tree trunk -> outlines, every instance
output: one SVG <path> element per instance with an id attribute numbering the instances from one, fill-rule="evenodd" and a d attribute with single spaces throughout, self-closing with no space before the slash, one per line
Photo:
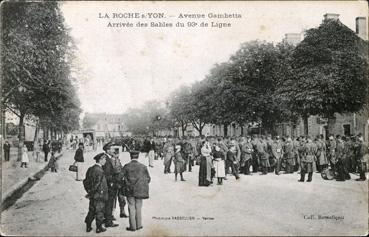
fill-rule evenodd
<path id="1" fill-rule="evenodd" d="M 33 145 L 33 149 L 35 150 L 37 148 L 38 144 L 39 128 L 39 124 L 37 121 L 36 126 L 35 133 L 33 141 L 34 142 Z"/>
<path id="2" fill-rule="evenodd" d="M 336 121 L 336 118 L 333 116 L 329 116 L 328 119 L 327 125 L 327 129 L 326 134 L 327 132 L 328 136 L 331 134 L 334 129 L 334 125 Z"/>
<path id="3" fill-rule="evenodd" d="M 304 130 L 304 134 L 306 137 L 309 133 L 308 126 L 308 117 L 309 116 L 305 115 L 303 117 L 303 124 Z"/>
<path id="4" fill-rule="evenodd" d="M 228 124 L 224 124 L 223 127 L 224 137 L 227 137 L 228 133 Z"/>
<path id="5" fill-rule="evenodd" d="M 18 138 L 19 136 L 18 153 L 17 161 L 21 161 L 22 155 L 22 150 L 24 143 L 25 137 L 24 130 L 25 132 L 24 125 L 24 114 L 21 113 L 19 119 Z"/>

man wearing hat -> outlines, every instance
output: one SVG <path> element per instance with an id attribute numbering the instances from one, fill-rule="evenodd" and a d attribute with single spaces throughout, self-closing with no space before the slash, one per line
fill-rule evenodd
<path id="1" fill-rule="evenodd" d="M 84 160 L 83 153 L 84 149 L 84 145 L 83 143 L 79 143 L 78 148 L 75 153 L 74 160 L 75 160 L 75 164 L 78 168 L 76 174 L 76 179 L 77 181 L 81 181 L 84 179 L 81 177 L 84 172 L 83 171 L 84 166 L 83 165 Z"/>
<path id="2" fill-rule="evenodd" d="M 89 210 L 87 215 L 85 219 L 86 227 L 86 231 L 90 232 L 92 229 L 91 225 L 93 220 L 96 219 L 96 233 L 107 231 L 102 226 L 104 220 L 105 204 L 108 199 L 108 187 L 106 178 L 104 174 L 104 170 L 102 168 L 106 161 L 106 157 L 103 152 L 94 157 L 96 164 L 90 168 L 87 173 L 88 177 L 87 177 L 91 182 L 91 191 L 90 189 L 87 196 L 90 200 L 89 205 Z"/>
<path id="3" fill-rule="evenodd" d="M 251 143 L 251 137 L 249 136 L 248 135 L 241 144 L 241 165 L 240 163 L 241 169 L 241 173 L 245 174 L 246 175 L 251 175 L 250 172 L 251 161 L 252 157 L 253 147 Z"/>
<path id="4" fill-rule="evenodd" d="M 141 211 L 143 202 L 143 199 L 149 199 L 149 184 L 151 180 L 147 167 L 139 162 L 138 161 L 139 151 L 131 151 L 130 154 L 131 158 L 131 162 L 130 162 L 124 166 L 122 172 L 125 183 L 124 188 L 126 197 L 128 201 L 129 219 L 129 223 L 130 227 L 126 228 L 129 231 L 135 231 L 143 228 L 142 223 Z"/>
<path id="5" fill-rule="evenodd" d="M 280 140 L 279 136 L 276 136 L 274 141 L 271 144 L 271 151 L 276 163 L 275 164 L 275 174 L 278 175 L 279 175 L 280 170 L 281 166 L 281 161 L 283 152 L 283 148 L 282 143 Z"/>
<path id="6" fill-rule="evenodd" d="M 108 186 L 108 199 L 105 206 L 105 227 L 117 227 L 118 224 L 113 223 L 114 218 L 113 213 L 114 203 L 117 197 L 119 188 L 119 183 L 121 182 L 120 177 L 122 166 L 117 156 L 115 156 L 115 151 L 111 142 L 109 142 L 103 146 L 103 150 L 105 151 L 104 155 L 106 159 L 106 163 L 103 167 L 107 182 Z"/>
<path id="7" fill-rule="evenodd" d="M 301 176 L 300 180 L 297 181 L 302 182 L 304 182 L 306 173 L 308 173 L 308 178 L 307 182 L 311 182 L 312 181 L 313 171 L 313 164 L 314 160 L 316 160 L 317 147 L 315 143 L 313 143 L 311 137 L 309 136 L 307 136 L 307 142 L 304 147 L 304 155 L 301 160 Z"/>

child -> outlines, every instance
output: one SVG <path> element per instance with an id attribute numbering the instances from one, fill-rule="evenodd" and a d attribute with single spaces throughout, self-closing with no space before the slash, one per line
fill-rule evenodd
<path id="1" fill-rule="evenodd" d="M 54 154 L 54 150 L 53 152 L 52 150 L 51 155 L 48 166 L 51 170 L 51 172 L 57 172 L 58 165 L 57 163 L 57 159 Z"/>
<path id="2" fill-rule="evenodd" d="M 22 169 L 23 167 L 27 168 L 27 164 L 29 163 L 28 150 L 26 146 L 27 145 L 23 145 L 22 152 L 21 167 Z"/>

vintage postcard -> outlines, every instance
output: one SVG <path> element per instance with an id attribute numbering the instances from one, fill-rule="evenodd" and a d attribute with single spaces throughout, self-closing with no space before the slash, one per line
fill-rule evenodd
<path id="1" fill-rule="evenodd" d="M 368 232 L 368 164 L 369 151 L 368 6 L 366 1 L 16 1 L 8 0 L 1 3 L 1 62 L 1 212 L 0 231 L 3 236 L 325 236 L 366 236 Z"/>

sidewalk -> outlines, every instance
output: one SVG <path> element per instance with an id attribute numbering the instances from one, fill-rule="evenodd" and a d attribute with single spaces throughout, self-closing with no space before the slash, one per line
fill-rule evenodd
<path id="1" fill-rule="evenodd" d="M 21 162 L 17 162 L 17 148 L 13 147 L 12 146 L 10 154 L 10 161 L 2 161 L 2 166 L 1 193 L 1 197 L 2 201 L 9 196 L 16 190 L 27 182 L 29 178 L 33 176 L 45 167 L 49 163 L 44 161 L 44 154 L 41 152 L 39 156 L 39 162 L 36 162 L 36 158 L 33 156 L 33 152 L 28 152 L 30 162 L 28 164 L 27 168 L 21 168 L 20 166 Z M 60 155 L 56 152 L 56 156 Z"/>

